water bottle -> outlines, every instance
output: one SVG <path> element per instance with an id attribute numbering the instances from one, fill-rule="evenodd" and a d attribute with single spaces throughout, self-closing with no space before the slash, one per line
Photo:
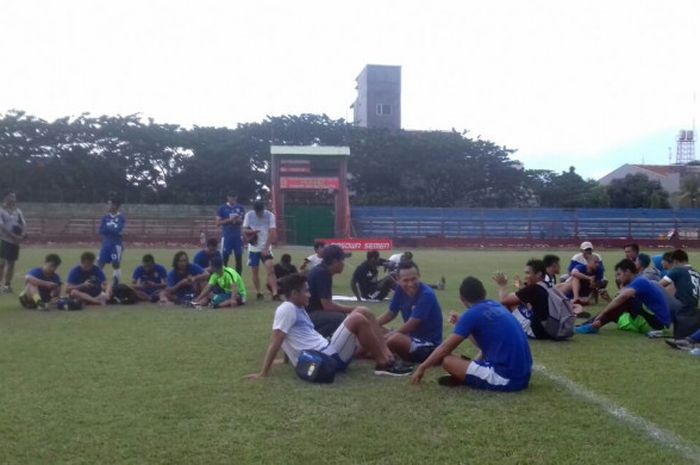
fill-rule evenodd
<path id="1" fill-rule="evenodd" d="M 690 353 L 691 355 L 696 356 L 700 356 L 700 348 L 695 348 L 690 351 Z"/>

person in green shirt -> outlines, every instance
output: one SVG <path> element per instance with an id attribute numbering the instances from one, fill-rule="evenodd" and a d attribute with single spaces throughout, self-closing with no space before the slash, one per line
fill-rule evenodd
<path id="1" fill-rule="evenodd" d="M 192 304 L 196 309 L 208 305 L 213 308 L 230 307 L 234 307 L 244 305 L 246 301 L 247 293 L 244 282 L 240 275 L 232 268 L 223 266 L 223 260 L 219 257 L 213 257 L 210 263 L 211 275 L 207 284 L 198 297 Z"/>

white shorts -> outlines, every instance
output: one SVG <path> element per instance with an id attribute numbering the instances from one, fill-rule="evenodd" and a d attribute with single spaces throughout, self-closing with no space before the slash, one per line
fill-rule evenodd
<path id="1" fill-rule="evenodd" d="M 335 356 L 336 359 L 346 365 L 349 364 L 356 352 L 359 346 L 359 342 L 356 336 L 346 328 L 345 324 L 343 323 L 336 329 L 331 338 L 329 345 L 321 351 L 328 355 Z"/>

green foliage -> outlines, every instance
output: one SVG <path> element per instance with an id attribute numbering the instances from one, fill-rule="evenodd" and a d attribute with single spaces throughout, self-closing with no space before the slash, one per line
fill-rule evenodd
<path id="1" fill-rule="evenodd" d="M 679 199 L 682 205 L 692 208 L 696 208 L 700 199 L 700 175 L 696 174 L 688 174 L 681 179 L 681 193 Z"/>
<path id="2" fill-rule="evenodd" d="M 560 174 L 546 170 L 530 170 L 526 172 L 533 190 L 539 201 L 539 206 L 553 208 L 594 208 L 607 206 L 605 196 L 596 190 L 597 184 L 594 180 L 584 180 L 575 170 L 573 166 Z"/>
<path id="3" fill-rule="evenodd" d="M 269 117 L 262 122 L 242 124 L 235 128 L 192 127 L 188 128 L 145 121 L 139 115 L 63 118 L 50 123 L 13 110 L 0 118 L 0 181 L 4 185 L 15 185 L 22 200 L 80 202 L 103 201 L 108 192 L 122 193 L 128 203 L 216 203 L 232 190 L 247 198 L 266 195 L 269 191 L 269 145 L 347 145 L 351 147 L 350 172 L 354 203 L 368 205 L 450 206 L 454 205 L 496 207 L 532 205 L 532 196 L 526 185 L 528 178 L 508 159 L 512 152 L 489 141 L 469 139 L 464 133 L 397 131 L 360 128 L 324 115 L 303 114 L 296 116 Z M 33 181 L 19 184 L 18 179 Z"/>
<path id="4" fill-rule="evenodd" d="M 269 379 L 253 384 L 242 377 L 259 369 L 270 335 L 275 303 L 253 301 L 242 309 L 195 312 L 184 308 L 163 308 L 153 305 L 45 313 L 18 309 L 17 296 L 0 296 L 0 445 L 0 463 L 16 465 L 111 464 L 399 464 L 608 464 L 624 465 L 689 463 L 672 447 L 649 439 L 645 425 L 629 426 L 605 410 L 535 372 L 529 390 L 515 394 L 486 393 L 438 386 L 439 366 L 428 372 L 422 386 L 410 386 L 407 380 L 374 377 L 370 361 L 357 361 L 331 386 L 314 386 L 298 380 L 289 366 L 275 366 Z M 598 336 L 576 336 L 568 342 L 530 341 L 535 364 L 564 377 L 694 444 L 700 444 L 700 431 L 693 393 L 700 380 L 697 359 L 657 341 L 605 327 Z M 494 251 L 415 250 L 426 283 L 447 277 L 447 291 L 437 293 L 446 316 L 450 310 L 461 311 L 456 289 L 465 274 L 482 278 L 490 297 L 498 295 L 490 274 L 499 269 L 513 277 L 534 252 Z M 363 257 L 355 253 L 334 283 L 335 293 L 348 294 L 350 274 Z M 25 248 L 18 264 L 18 274 L 40 263 L 47 250 Z M 81 249 L 61 248 L 61 276 L 77 261 Z M 123 272 L 128 275 L 145 251 L 127 248 Z M 159 262 L 168 262 L 174 250 L 150 250 Z M 297 265 L 309 250 L 287 249 Z M 467 341 L 457 351 L 473 357 L 478 353 Z M 388 304 L 369 304 L 376 315 L 385 312 Z M 613 263 L 620 251 L 603 251 L 605 260 Z M 244 270 L 244 277 L 250 286 L 250 271 Z M 555 252 L 565 260 L 570 254 Z"/>
<path id="5" fill-rule="evenodd" d="M 628 174 L 625 178 L 613 180 L 607 188 L 607 193 L 610 199 L 610 206 L 614 208 L 670 208 L 668 193 L 664 190 L 659 182 L 651 180 L 644 174 Z"/>

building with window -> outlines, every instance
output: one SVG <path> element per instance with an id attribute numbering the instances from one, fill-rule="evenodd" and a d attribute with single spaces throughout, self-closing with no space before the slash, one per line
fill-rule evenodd
<path id="1" fill-rule="evenodd" d="M 367 65 L 356 79 L 357 98 L 351 106 L 354 114 L 354 124 L 362 127 L 375 128 L 384 128 L 396 130 L 401 129 L 401 66 Z"/>

